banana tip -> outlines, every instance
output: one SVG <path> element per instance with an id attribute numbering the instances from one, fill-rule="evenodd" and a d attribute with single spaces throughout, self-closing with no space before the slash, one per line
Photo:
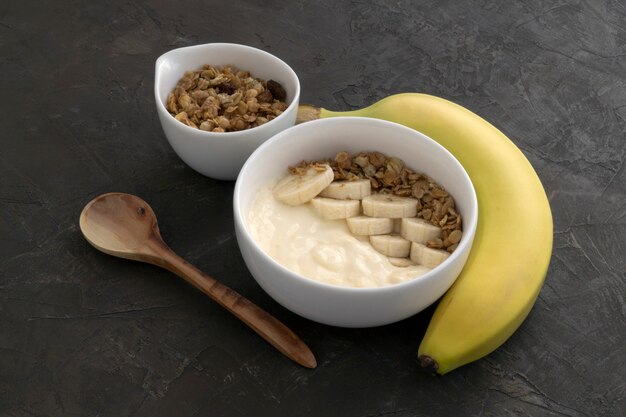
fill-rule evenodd
<path id="1" fill-rule="evenodd" d="M 431 357 L 427 355 L 420 355 L 418 358 L 421 368 L 426 371 L 432 373 L 437 373 L 439 366 L 436 360 Z"/>

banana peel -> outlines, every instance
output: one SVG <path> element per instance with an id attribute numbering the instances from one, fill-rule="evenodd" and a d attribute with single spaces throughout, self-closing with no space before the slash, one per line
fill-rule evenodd
<path id="1" fill-rule="evenodd" d="M 456 368 L 486 356 L 505 342 L 518 328 L 531 310 L 542 287 L 551 258 L 553 238 L 553 223 L 548 199 L 540 180 L 530 163 L 517 146 L 494 126 L 466 108 L 441 98 L 420 93 L 407 93 L 388 97 L 368 107 L 352 111 L 339 112 L 303 105 L 299 109 L 298 122 L 330 117 L 357 116 L 383 119 L 408 126 L 432 138 L 453 154 L 465 168 L 473 183 L 477 194 L 479 210 L 477 230 L 471 252 L 463 270 L 453 285 L 439 302 L 418 351 L 418 358 L 423 368 L 442 375 Z"/>

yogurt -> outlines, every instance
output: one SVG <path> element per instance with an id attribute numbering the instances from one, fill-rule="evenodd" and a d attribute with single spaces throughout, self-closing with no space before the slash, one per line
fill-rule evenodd
<path id="1" fill-rule="evenodd" d="M 274 180 L 262 187 L 258 192 L 248 214 L 247 224 L 253 238 L 266 253 L 283 266 L 299 274 L 314 280 L 335 285 L 351 287 L 381 287 L 411 280 L 429 271 L 429 268 L 419 265 L 400 267 L 393 266 L 386 257 L 378 252 L 370 245 L 368 237 L 353 235 L 349 230 L 345 220 L 323 220 L 313 209 L 310 204 L 291 206 L 284 204 L 273 197 L 272 190 L 277 181 Z"/>

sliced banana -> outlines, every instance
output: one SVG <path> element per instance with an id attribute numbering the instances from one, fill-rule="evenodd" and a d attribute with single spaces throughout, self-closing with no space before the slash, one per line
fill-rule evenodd
<path id="1" fill-rule="evenodd" d="M 289 205 L 300 205 L 309 201 L 315 197 L 331 183 L 335 177 L 331 167 L 327 165 L 316 165 L 310 167 L 301 175 L 290 174 L 278 182 L 273 190 L 273 195 L 282 202 Z"/>
<path id="2" fill-rule="evenodd" d="M 393 233 L 400 234 L 401 230 L 402 219 L 393 219 L 394 224 L 393 227 Z"/>
<path id="3" fill-rule="evenodd" d="M 349 180 L 335 181 L 333 182 L 320 193 L 320 197 L 325 197 L 339 199 L 346 199 L 359 200 L 371 194 L 371 184 L 369 180 L 363 179 L 364 180 L 347 181 Z"/>
<path id="4" fill-rule="evenodd" d="M 411 242 L 410 242 L 398 235 L 375 235 L 370 237 L 370 242 L 377 251 L 389 257 L 402 258 L 409 256 Z"/>
<path id="5" fill-rule="evenodd" d="M 345 219 L 359 215 L 360 211 L 360 200 L 342 200 L 320 197 L 315 197 L 310 201 L 313 207 L 321 217 L 328 220 Z"/>
<path id="6" fill-rule="evenodd" d="M 446 251 L 437 249 L 429 248 L 422 244 L 413 242 L 411 245 L 410 255 L 410 259 L 414 262 L 429 268 L 433 268 L 440 264 L 448 258 L 450 254 Z"/>
<path id="7" fill-rule="evenodd" d="M 404 258 L 388 257 L 389 262 L 393 265 L 393 266 L 405 268 L 404 267 L 414 266 L 416 264 L 408 258 Z"/>
<path id="8" fill-rule="evenodd" d="M 350 231 L 356 235 L 365 236 L 387 234 L 391 233 L 394 225 L 394 220 L 387 218 L 378 218 L 363 216 L 357 216 L 355 217 L 347 218 L 347 224 Z"/>
<path id="9" fill-rule="evenodd" d="M 441 228 L 438 227 L 423 219 L 417 218 L 403 218 L 401 221 L 401 236 L 410 241 L 423 244 L 432 239 L 439 238 L 441 234 Z"/>
<path id="10" fill-rule="evenodd" d="M 369 196 L 364 197 L 362 201 L 363 205 L 364 214 L 371 217 L 400 218 L 411 217 L 415 217 L 417 213 L 417 199 L 406 197 L 401 197 L 389 194 L 374 194 Z"/>

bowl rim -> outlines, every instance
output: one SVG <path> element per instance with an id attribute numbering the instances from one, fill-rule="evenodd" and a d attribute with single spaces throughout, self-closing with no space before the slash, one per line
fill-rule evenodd
<path id="1" fill-rule="evenodd" d="M 298 104 L 301 91 L 300 81 L 295 71 L 286 62 L 274 55 L 261 49 L 246 45 L 233 43 L 204 43 L 206 44 L 191 45 L 173 49 L 166 52 L 161 55 L 156 59 L 155 65 L 154 91 L 157 108 L 159 112 L 170 117 L 178 122 L 184 130 L 189 129 L 188 131 L 203 135 L 209 138 L 217 138 L 245 134 L 249 132 L 258 132 L 266 126 L 275 124 L 273 122 L 282 118 Z M 182 52 L 191 52 L 197 49 L 210 49 L 216 47 L 227 47 L 261 54 L 275 60 L 285 68 L 287 74 L 292 77 L 295 82 L 295 92 L 291 101 L 288 106 L 280 115 L 264 124 L 253 128 L 238 131 L 218 132 L 210 132 L 188 126 L 175 119 L 173 115 L 169 112 L 160 98 L 158 89 L 161 83 L 162 68 L 163 64 L 170 55 Z"/>
<path id="2" fill-rule="evenodd" d="M 278 133 L 258 147 L 251 155 L 241 169 L 236 182 L 233 197 L 234 221 L 242 233 L 238 234 L 246 240 L 255 251 L 260 254 L 263 259 L 297 281 L 317 288 L 348 294 L 365 294 L 397 292 L 425 281 L 436 279 L 439 272 L 452 261 L 462 256 L 461 254 L 472 245 L 477 227 L 479 210 L 475 188 L 463 165 L 444 147 L 426 135 L 416 130 L 394 122 L 374 118 L 353 116 L 343 116 L 315 120 L 293 126 Z M 445 154 L 460 168 L 461 173 L 470 186 L 470 198 L 469 205 L 475 214 L 468 225 L 464 220 L 464 226 L 463 235 L 469 237 L 462 240 L 457 249 L 443 262 L 426 273 L 406 281 L 378 287 L 352 287 L 326 283 L 298 274 L 279 263 L 263 250 L 256 242 L 251 235 L 244 220 L 240 201 L 242 178 L 247 174 L 257 157 L 276 142 L 280 142 L 285 137 L 296 133 L 302 129 L 315 129 L 316 124 L 327 124 L 356 123 L 384 125 L 391 129 L 404 130 L 419 139 L 428 141 Z M 451 285 L 456 281 L 457 276 Z"/>

